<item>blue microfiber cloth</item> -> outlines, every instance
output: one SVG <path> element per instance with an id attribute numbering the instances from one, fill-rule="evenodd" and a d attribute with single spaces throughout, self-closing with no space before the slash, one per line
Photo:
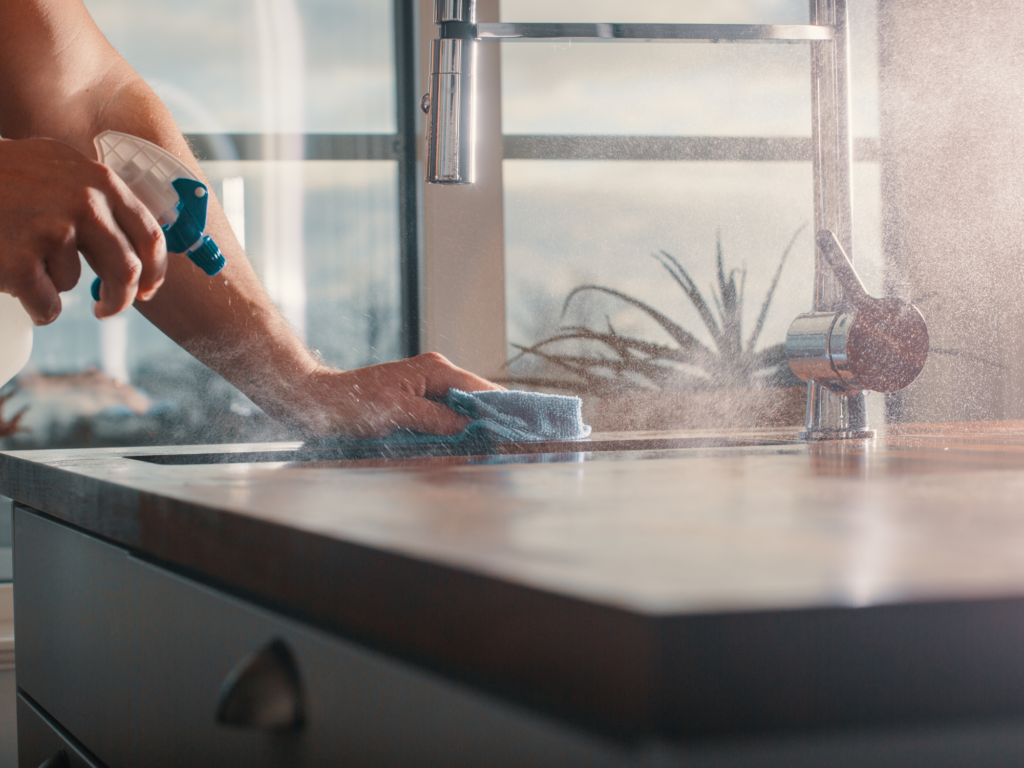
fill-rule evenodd
<path id="1" fill-rule="evenodd" d="M 583 423 L 580 398 L 521 391 L 488 391 L 469 393 L 454 388 L 449 390 L 442 403 L 459 414 L 473 419 L 459 434 L 452 436 L 431 435 L 410 430 L 399 430 L 385 438 L 372 440 L 329 439 L 317 441 L 319 445 L 382 447 L 408 445 L 473 446 L 486 450 L 486 446 L 502 442 L 570 441 L 587 438 L 591 433 L 591 427 Z"/>
<path id="2" fill-rule="evenodd" d="M 590 435 L 591 427 L 583 423 L 580 398 L 521 391 L 488 391 L 469 393 L 456 389 L 450 389 L 443 403 L 455 412 L 473 419 L 454 440 L 480 435 L 499 442 L 522 441 L 567 441 L 584 439 Z"/>

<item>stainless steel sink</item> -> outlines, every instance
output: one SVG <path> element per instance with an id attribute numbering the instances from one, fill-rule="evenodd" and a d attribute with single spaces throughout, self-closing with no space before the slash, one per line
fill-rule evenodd
<path id="1" fill-rule="evenodd" d="M 164 465 L 192 465 L 271 462 L 302 463 L 342 462 L 408 459 L 466 458 L 489 459 L 519 457 L 527 460 L 558 456 L 573 457 L 592 453 L 651 451 L 674 449 L 711 449 L 786 445 L 800 442 L 795 429 L 727 433 L 665 432 L 596 434 L 589 439 L 577 441 L 521 442 L 496 443 L 470 442 L 457 444 L 439 443 L 395 443 L 368 441 L 329 445 L 306 444 L 296 449 L 291 447 L 274 450 L 172 454 L 139 454 L 128 457 L 135 460 Z"/>

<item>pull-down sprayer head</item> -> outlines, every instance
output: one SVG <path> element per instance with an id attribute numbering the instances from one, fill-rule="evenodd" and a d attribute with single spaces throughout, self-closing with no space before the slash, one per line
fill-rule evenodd
<path id="1" fill-rule="evenodd" d="M 476 38 L 476 0 L 435 0 L 434 22 L 440 26 L 440 38 L 431 41 L 430 70 L 430 90 L 420 104 L 428 116 L 426 178 L 427 183 L 454 184 L 472 184 L 475 179 L 475 99 L 477 42 Z"/>

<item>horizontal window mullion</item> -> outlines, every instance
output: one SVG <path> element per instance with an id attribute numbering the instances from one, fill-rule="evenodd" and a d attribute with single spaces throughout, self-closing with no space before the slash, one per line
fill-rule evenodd
<path id="1" fill-rule="evenodd" d="M 185 135 L 200 160 L 261 160 L 284 159 L 327 160 L 386 160 L 393 161 L 398 159 L 398 137 L 394 134 L 227 134 L 190 133 Z"/>
<path id="2" fill-rule="evenodd" d="M 705 161 L 795 161 L 810 162 L 813 158 L 813 144 L 811 138 L 791 137 L 713 137 L 643 136 L 509 135 L 503 137 L 504 159 L 554 160 Z M 854 141 L 854 160 L 858 162 L 876 162 L 879 158 L 878 139 L 861 138 Z"/>
<path id="3" fill-rule="evenodd" d="M 549 160 L 697 161 L 766 162 L 810 162 L 813 157 L 813 143 L 809 137 L 726 137 L 545 135 L 505 134 L 503 138 L 504 159 Z M 193 134 L 185 134 L 201 160 L 264 160 L 296 157 L 295 146 L 301 146 L 301 158 L 307 160 L 398 160 L 398 137 L 393 134 Z M 854 162 L 877 162 L 879 158 L 879 141 L 874 138 L 856 138 L 854 142 Z"/>

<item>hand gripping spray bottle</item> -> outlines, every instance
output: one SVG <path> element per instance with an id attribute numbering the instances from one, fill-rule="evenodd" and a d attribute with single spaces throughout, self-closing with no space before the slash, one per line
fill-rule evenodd
<path id="1" fill-rule="evenodd" d="M 94 138 L 99 160 L 117 174 L 160 223 L 169 253 L 184 253 L 209 276 L 216 275 L 225 265 L 225 259 L 211 237 L 204 234 L 207 218 L 208 190 L 182 162 L 161 147 L 132 135 L 107 130 Z M 93 283 L 91 291 L 93 299 L 98 301 L 101 282 L 98 277 Z"/>
<path id="2" fill-rule="evenodd" d="M 204 235 L 208 203 L 208 190 L 182 162 L 161 147 L 134 136 L 107 130 L 94 139 L 100 161 L 116 173 L 157 219 L 164 231 L 168 253 L 186 253 L 195 264 L 210 276 L 217 274 L 225 264 L 225 259 L 212 239 Z M 0 385 L 5 384 L 23 368 L 31 354 L 33 338 L 33 323 L 17 298 L 0 292 L 0 328 L 5 329 L 0 336 Z M 100 281 L 98 277 L 92 285 L 91 292 L 94 300 L 99 300 Z"/>

